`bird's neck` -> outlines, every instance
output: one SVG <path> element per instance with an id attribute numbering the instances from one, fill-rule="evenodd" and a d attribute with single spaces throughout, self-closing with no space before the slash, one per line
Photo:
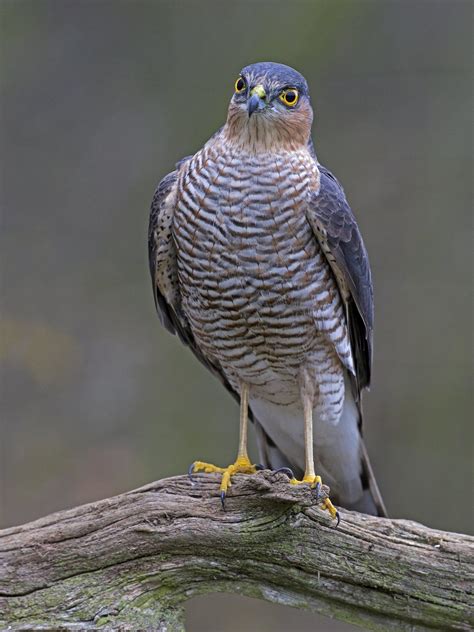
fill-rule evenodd
<path id="1" fill-rule="evenodd" d="M 252 153 L 294 151 L 304 148 L 308 145 L 312 123 L 295 119 L 290 122 L 278 120 L 268 115 L 257 114 L 250 117 L 243 115 L 241 111 L 234 111 L 230 109 L 227 120 L 222 132 L 226 141 L 237 147 Z"/>

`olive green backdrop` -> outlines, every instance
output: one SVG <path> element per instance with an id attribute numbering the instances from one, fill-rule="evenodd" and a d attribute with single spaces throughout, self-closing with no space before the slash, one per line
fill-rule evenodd
<path id="1" fill-rule="evenodd" d="M 213 2 L 3 0 L 1 4 L 1 199 L 3 228 L 1 238 L 1 526 L 30 520 L 45 513 L 131 489 L 153 479 L 183 472 L 195 458 L 227 465 L 236 456 L 238 409 L 228 395 L 181 344 L 158 326 L 148 276 L 146 239 L 149 203 L 156 185 L 180 157 L 196 151 L 223 122 L 236 75 L 242 66 L 255 61 L 274 60 L 294 66 L 308 78 L 316 113 L 314 136 L 318 156 L 342 181 L 363 233 L 373 266 L 376 308 L 374 375 L 372 390 L 365 398 L 365 435 L 377 476 L 391 516 L 409 518 L 443 529 L 472 531 L 472 301 L 472 1 L 403 1 Z M 190 630 L 350 630 L 308 614 L 219 596 L 213 602 L 198 600 L 189 608 Z"/>

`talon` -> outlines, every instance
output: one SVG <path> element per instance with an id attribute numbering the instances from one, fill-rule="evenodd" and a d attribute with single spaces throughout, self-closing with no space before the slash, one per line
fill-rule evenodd
<path id="1" fill-rule="evenodd" d="M 340 521 L 340 515 L 329 498 L 325 498 L 323 505 L 323 509 L 327 510 L 330 514 L 332 518 L 337 520 L 336 527 L 337 527 Z"/>
<path id="2" fill-rule="evenodd" d="M 225 511 L 225 500 L 227 491 L 232 483 L 232 475 L 239 473 L 252 474 L 256 473 L 258 469 L 256 465 L 252 465 L 247 456 L 239 456 L 234 463 L 225 468 L 219 467 L 205 462 L 195 461 L 190 467 L 188 471 L 188 476 L 193 484 L 194 480 L 192 474 L 200 471 L 208 473 L 217 473 L 222 474 L 220 489 L 220 495 L 222 507 Z M 259 466 L 263 469 L 263 466 Z"/>
<path id="3" fill-rule="evenodd" d="M 257 471 L 262 471 L 266 469 L 262 464 L 257 464 L 254 466 Z"/>
<path id="4" fill-rule="evenodd" d="M 321 488 L 321 481 L 317 481 L 315 486 L 314 488 L 314 492 L 315 500 L 316 504 L 319 504 L 319 499 Z"/>
<path id="5" fill-rule="evenodd" d="M 336 519 L 336 528 L 340 522 L 340 515 L 328 497 L 320 503 L 320 495 L 322 484 L 322 478 L 318 475 L 307 475 L 306 473 L 302 480 L 297 480 L 296 478 L 292 477 L 289 482 L 293 485 L 298 485 L 306 483 L 310 485 L 314 490 L 315 503 L 318 504 L 322 504 L 323 509 L 328 511 L 333 519 Z"/>
<path id="6" fill-rule="evenodd" d="M 282 467 L 273 471 L 273 474 L 282 473 L 286 474 L 290 480 L 296 480 L 293 472 L 290 468 L 286 467 Z"/>
<path id="7" fill-rule="evenodd" d="M 189 466 L 188 471 L 188 477 L 192 485 L 195 485 L 195 480 L 192 475 L 193 475 L 194 472 L 195 462 L 194 462 Z"/>
<path id="8" fill-rule="evenodd" d="M 318 475 L 305 475 L 302 480 L 299 480 L 293 477 L 290 481 L 291 484 L 296 485 L 305 483 L 309 483 L 312 488 L 315 488 L 317 485 L 322 483 L 322 478 Z"/>

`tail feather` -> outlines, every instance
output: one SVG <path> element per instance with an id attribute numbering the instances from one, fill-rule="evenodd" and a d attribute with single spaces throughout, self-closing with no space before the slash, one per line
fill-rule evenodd
<path id="1" fill-rule="evenodd" d="M 362 466 L 362 471 L 364 491 L 364 495 L 368 495 L 371 499 L 371 503 L 375 506 L 376 512 L 369 512 L 365 511 L 365 513 L 372 513 L 381 517 L 389 517 L 372 468 L 366 447 L 361 435 L 360 442 Z"/>

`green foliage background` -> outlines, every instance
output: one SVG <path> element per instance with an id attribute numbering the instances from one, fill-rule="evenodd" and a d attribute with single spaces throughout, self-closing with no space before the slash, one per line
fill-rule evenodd
<path id="1" fill-rule="evenodd" d="M 365 399 L 367 444 L 391 516 L 410 518 L 442 529 L 472 531 L 472 300 L 472 2 L 454 1 L 321 0 L 310 2 L 214 2 L 3 0 L 1 7 L 1 196 L 3 228 L 1 238 L 1 312 L 2 526 L 33 519 L 45 513 L 130 489 L 153 479 L 183 472 L 195 458 L 226 464 L 235 458 L 238 411 L 231 399 L 178 342 L 158 326 L 148 277 L 146 240 L 148 209 L 154 187 L 179 158 L 196 150 L 223 123 L 234 80 L 242 65 L 261 60 L 281 61 L 299 69 L 308 79 L 316 112 L 314 137 L 319 159 L 339 176 L 358 219 L 371 257 L 376 295 L 374 386 Z M 309 629 L 315 618 L 252 604 L 245 606 L 219 598 L 210 609 L 208 601 L 190 607 L 194 629 L 244 630 Z M 350 629 L 325 621 L 317 629 Z"/>

